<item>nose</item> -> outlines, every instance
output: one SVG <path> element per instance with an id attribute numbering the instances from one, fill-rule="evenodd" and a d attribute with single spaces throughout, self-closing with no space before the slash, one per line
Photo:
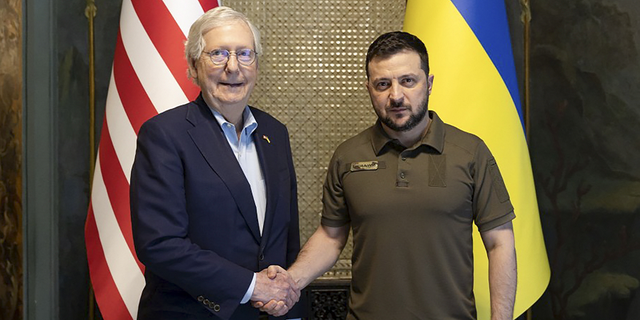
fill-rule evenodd
<path id="1" fill-rule="evenodd" d="M 229 56 L 226 64 L 225 67 L 226 72 L 230 73 L 234 73 L 238 72 L 238 63 L 236 55 L 230 54 Z"/>
<path id="2" fill-rule="evenodd" d="M 394 101 L 402 101 L 403 99 L 403 94 L 401 86 L 396 82 L 391 83 L 391 87 L 389 93 L 389 98 Z"/>

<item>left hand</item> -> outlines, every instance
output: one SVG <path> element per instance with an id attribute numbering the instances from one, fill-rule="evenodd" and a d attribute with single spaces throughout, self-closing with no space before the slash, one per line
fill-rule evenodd
<path id="1" fill-rule="evenodd" d="M 288 295 L 287 299 L 283 300 L 277 298 L 268 300 L 254 299 L 252 296 L 252 306 L 258 308 L 262 311 L 274 316 L 281 316 L 286 314 L 289 310 L 299 299 L 300 295 L 300 291 L 297 287 L 297 285 L 286 270 L 279 266 L 273 265 L 260 273 L 266 272 L 266 276 L 273 281 L 286 281 L 293 292 Z"/>

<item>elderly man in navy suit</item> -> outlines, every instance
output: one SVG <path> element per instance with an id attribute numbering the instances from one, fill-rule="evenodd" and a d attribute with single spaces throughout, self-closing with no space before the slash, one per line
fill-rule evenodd
<path id="1" fill-rule="evenodd" d="M 274 280 L 266 276 L 266 268 L 271 265 L 290 267 L 300 248 L 296 182 L 287 128 L 267 113 L 246 105 L 256 82 L 261 49 L 258 29 L 243 15 L 227 7 L 218 7 L 207 12 L 192 25 L 185 49 L 189 67 L 189 75 L 201 89 L 201 94 L 193 101 L 155 116 L 144 124 L 139 132 L 137 151 L 131 177 L 131 206 L 133 233 L 138 257 L 146 267 L 146 283 L 140 302 L 138 319 L 267 319 L 266 315 L 251 306 L 250 301 L 278 301 L 277 315 L 284 315 L 299 298 L 300 291 L 283 268 Z"/>

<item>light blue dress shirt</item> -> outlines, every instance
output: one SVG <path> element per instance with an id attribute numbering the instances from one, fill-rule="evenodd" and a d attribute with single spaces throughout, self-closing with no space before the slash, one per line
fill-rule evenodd
<path id="1" fill-rule="evenodd" d="M 259 125 L 247 105 L 243 113 L 243 121 L 244 125 L 239 138 L 236 130 L 235 125 L 229 122 L 218 112 L 212 109 L 214 116 L 220 125 L 231 148 L 246 178 L 250 185 L 252 194 L 256 209 L 260 233 L 262 234 L 264 224 L 266 208 L 266 186 L 255 144 L 252 134 Z"/>

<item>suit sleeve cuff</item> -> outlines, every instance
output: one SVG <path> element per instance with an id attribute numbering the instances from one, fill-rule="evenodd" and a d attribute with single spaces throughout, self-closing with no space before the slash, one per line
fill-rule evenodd
<path id="1" fill-rule="evenodd" d="M 254 273 L 251 283 L 244 296 L 240 303 L 241 304 L 246 304 L 250 299 L 253 293 L 255 287 L 256 281 L 256 274 Z"/>

